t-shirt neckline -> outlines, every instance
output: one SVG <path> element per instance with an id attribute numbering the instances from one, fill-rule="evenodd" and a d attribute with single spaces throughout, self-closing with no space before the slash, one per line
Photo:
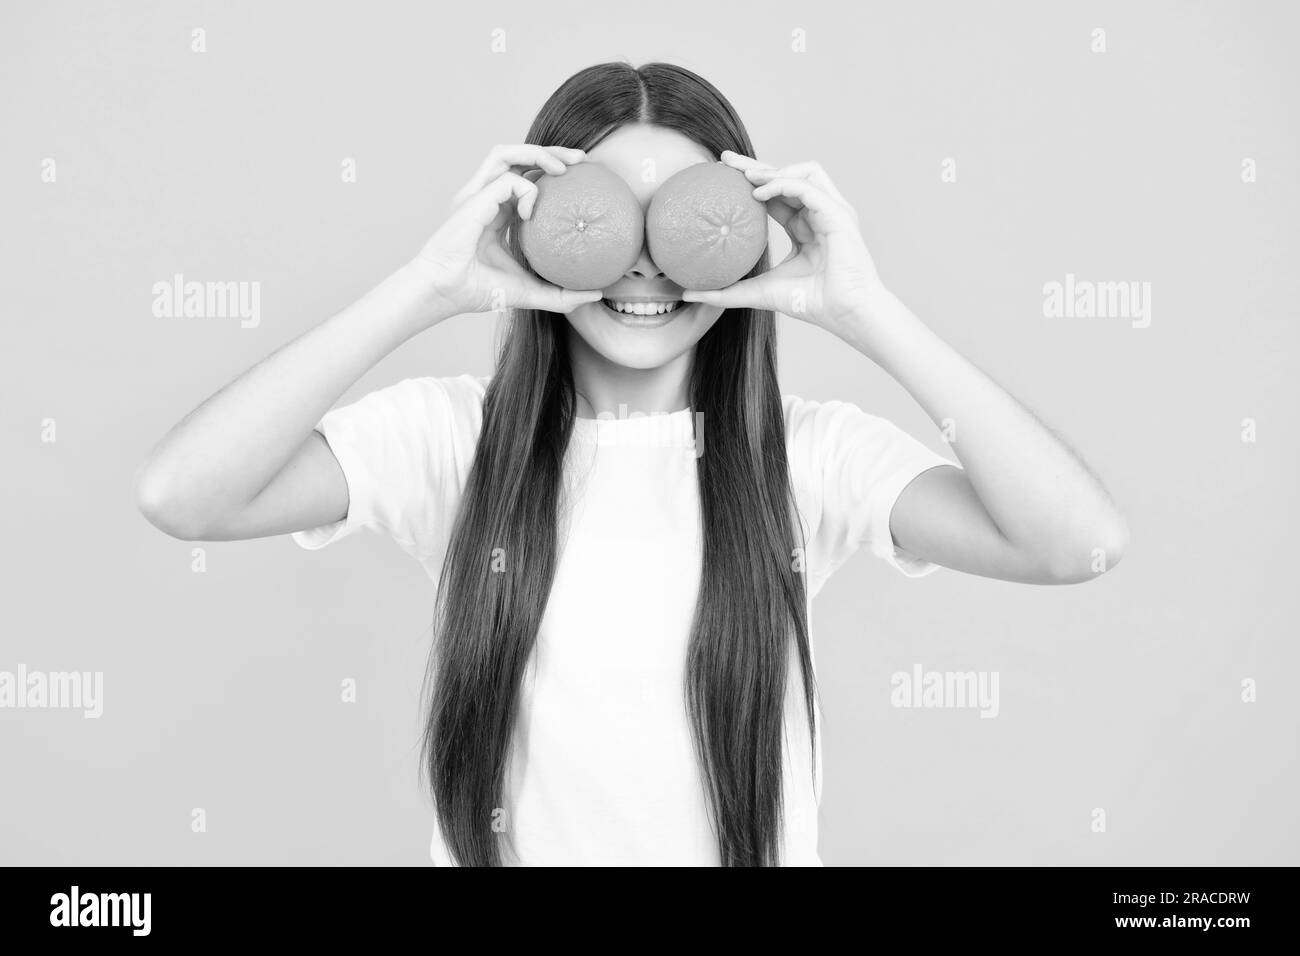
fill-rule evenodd
<path id="1" fill-rule="evenodd" d="M 694 410 L 689 407 L 672 412 L 646 413 L 606 414 L 596 418 L 574 417 L 574 430 L 577 435 L 602 441 L 612 440 L 650 446 L 673 447 L 691 446 L 694 442 L 696 425 Z"/>

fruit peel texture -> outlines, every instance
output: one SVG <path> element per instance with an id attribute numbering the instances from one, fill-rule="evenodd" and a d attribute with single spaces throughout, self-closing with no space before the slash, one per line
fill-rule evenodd
<path id="1" fill-rule="evenodd" d="M 668 277 L 685 289 L 698 291 L 718 289 L 733 284 L 751 271 L 761 257 L 767 242 L 766 208 L 752 196 L 752 187 L 742 172 L 717 164 L 698 164 L 671 177 L 656 194 L 647 213 L 647 230 L 651 256 Z"/>
<path id="2" fill-rule="evenodd" d="M 644 232 L 644 218 L 638 202 L 626 184 L 611 172 L 599 167 L 573 166 L 561 176 L 545 176 L 538 180 L 538 196 L 531 218 L 521 226 L 521 246 L 530 265 L 544 279 L 565 288 L 581 290 L 602 289 L 616 282 L 639 258 Z"/>

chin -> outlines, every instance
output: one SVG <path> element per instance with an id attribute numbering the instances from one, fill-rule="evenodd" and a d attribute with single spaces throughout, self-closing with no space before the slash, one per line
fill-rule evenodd
<path id="1" fill-rule="evenodd" d="M 626 315 L 615 311 L 603 301 L 580 306 L 568 315 L 568 321 L 583 343 L 608 362 L 629 369 L 648 370 L 665 366 L 692 349 L 720 316 L 723 309 L 699 303 L 682 303 L 670 312 L 654 316 Z"/>

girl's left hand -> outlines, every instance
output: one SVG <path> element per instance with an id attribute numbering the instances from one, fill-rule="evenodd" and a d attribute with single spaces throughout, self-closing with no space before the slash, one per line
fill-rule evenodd
<path id="1" fill-rule="evenodd" d="M 783 227 L 791 240 L 791 252 L 779 265 L 762 274 L 717 291 L 685 292 L 682 298 L 728 308 L 750 308 L 777 311 L 812 323 L 842 336 L 867 310 L 883 288 L 860 231 L 857 215 L 818 163 L 806 162 L 778 168 L 730 151 L 721 153 L 721 162 L 739 170 L 756 186 L 753 196 L 766 204 L 769 215 Z"/>

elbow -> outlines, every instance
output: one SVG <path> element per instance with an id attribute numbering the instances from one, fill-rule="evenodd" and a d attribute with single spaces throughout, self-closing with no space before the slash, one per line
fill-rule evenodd
<path id="1" fill-rule="evenodd" d="M 136 506 L 143 516 L 157 529 L 174 538 L 186 541 L 206 540 L 206 527 L 185 495 L 177 490 L 176 482 L 153 462 L 146 462 L 137 469 L 134 478 L 134 494 Z"/>
<path id="2" fill-rule="evenodd" d="M 1094 580 L 1116 567 L 1126 554 L 1129 545 L 1130 535 L 1127 521 L 1116 511 L 1104 520 L 1095 522 L 1087 534 L 1075 537 L 1069 547 L 1055 551 L 1044 563 L 1048 584 L 1079 584 Z"/>

